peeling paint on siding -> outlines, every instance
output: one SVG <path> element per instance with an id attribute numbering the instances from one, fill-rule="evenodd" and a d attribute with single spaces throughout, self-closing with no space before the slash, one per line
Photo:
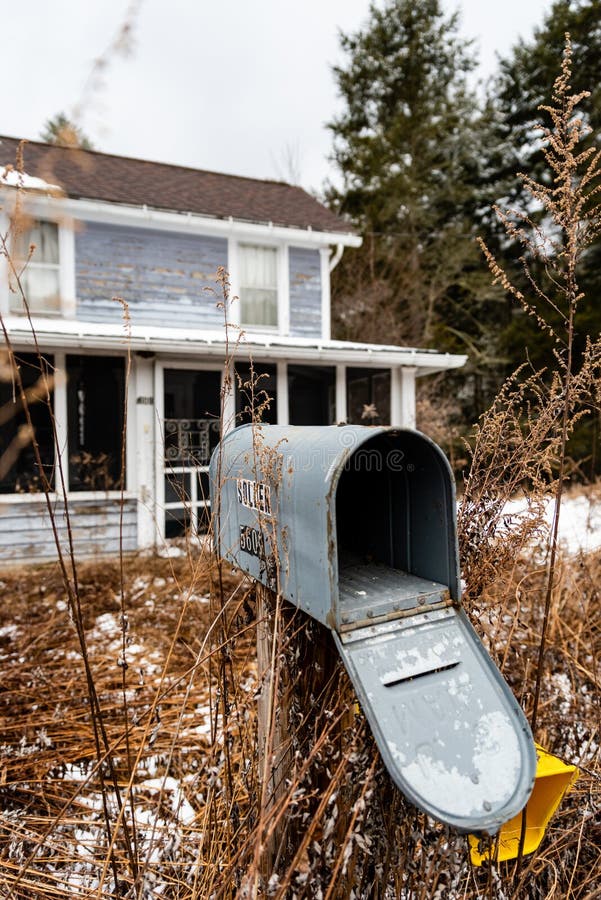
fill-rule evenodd
<path id="1" fill-rule="evenodd" d="M 322 325 L 322 296 L 321 273 L 321 258 L 319 250 L 309 250 L 298 248 L 290 248 L 289 252 L 290 332 L 290 336 L 315 337 L 321 337 Z"/>
<path id="2" fill-rule="evenodd" d="M 27 561 L 38 561 L 56 558 L 56 550 L 47 509 L 45 501 L 36 501 L 30 503 L 20 502 L 0 501 L 0 560 L 14 562 Z M 75 553 L 82 556 L 117 555 L 119 551 L 120 503 L 118 499 L 96 500 L 85 500 L 71 499 L 69 505 Z M 127 552 L 137 549 L 137 500 L 124 500 L 123 525 L 123 549 Z M 64 503 L 56 502 L 55 509 L 58 532 L 63 548 L 67 549 L 67 534 Z"/>
<path id="3" fill-rule="evenodd" d="M 118 322 L 122 317 L 121 306 L 113 300 L 115 296 L 123 297 L 129 305 L 133 324 L 160 325 L 217 327 L 223 323 L 223 312 L 215 306 L 222 296 L 216 278 L 217 266 L 227 266 L 227 239 L 86 222 L 84 229 L 77 232 L 75 240 L 77 317 L 85 321 Z"/>

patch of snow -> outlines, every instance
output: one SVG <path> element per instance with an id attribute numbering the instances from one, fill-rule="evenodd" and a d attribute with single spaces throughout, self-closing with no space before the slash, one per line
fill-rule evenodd
<path id="1" fill-rule="evenodd" d="M 196 819 L 196 813 L 191 805 L 184 795 L 181 785 L 176 779 L 171 776 L 164 776 L 166 777 L 148 779 L 140 783 L 139 788 L 143 788 L 152 792 L 170 793 L 172 795 L 171 800 L 171 807 L 173 812 L 181 823 L 186 824 L 190 824 Z M 138 817 L 138 812 L 136 809 L 136 820 Z"/>
<path id="2" fill-rule="evenodd" d="M 94 631 L 98 635 L 106 635 L 111 636 L 120 633 L 120 628 L 115 615 L 108 613 L 97 616 Z"/>
<path id="3" fill-rule="evenodd" d="M 189 602 L 196 602 L 202 604 L 206 604 L 210 602 L 210 595 L 208 594 L 199 595 L 194 593 L 190 593 L 187 598 Z"/>
<path id="4" fill-rule="evenodd" d="M 49 183 L 38 177 L 28 175 L 26 172 L 21 172 L 10 166 L 0 166 L 0 184 L 24 189 L 48 192 L 55 194 L 64 194 L 63 190 L 57 185 Z"/>
<path id="5" fill-rule="evenodd" d="M 143 595 L 148 590 L 152 580 L 150 576 L 137 576 L 129 588 L 130 599 L 133 600 L 137 599 Z"/>
<path id="6" fill-rule="evenodd" d="M 401 772 L 413 790 L 435 809 L 445 811 L 454 816 L 480 815 L 483 809 L 498 809 L 512 796 L 521 764 L 521 755 L 517 736 L 507 716 L 501 710 L 482 715 L 474 736 L 473 775 L 462 772 L 454 765 L 449 765 L 421 750 L 409 765 L 402 766 Z"/>
<path id="7" fill-rule="evenodd" d="M 561 716 L 566 716 L 570 709 L 572 702 L 572 688 L 570 680 L 568 676 L 565 672 L 556 672 L 551 677 L 551 681 L 553 686 L 557 693 L 559 701 L 559 712 Z"/>
<path id="8" fill-rule="evenodd" d="M 66 763 L 64 766 L 64 778 L 70 781 L 81 782 L 87 782 L 91 777 L 89 764 L 85 763 Z"/>
<path id="9" fill-rule="evenodd" d="M 4 626 L 0 627 L 0 638 L 7 638 L 14 639 L 19 633 L 19 628 L 13 624 L 9 624 Z"/>
<path id="10" fill-rule="evenodd" d="M 564 496 L 562 500 L 559 522 L 559 541 L 570 554 L 576 554 L 581 551 L 588 552 L 601 548 L 601 502 L 593 500 L 584 494 L 572 496 Z M 526 501 L 522 499 L 508 501 L 504 509 L 503 516 L 519 517 L 527 511 Z M 550 530 L 552 524 L 554 505 L 554 499 L 550 498 L 546 501 L 545 516 L 547 524 Z"/>
<path id="11" fill-rule="evenodd" d="M 200 719 L 200 723 L 193 728 L 193 732 L 199 735 L 204 735 L 211 736 L 211 724 L 212 720 L 211 715 L 211 709 L 209 705 L 204 706 L 196 706 L 194 717 L 195 720 Z"/>
<path id="12" fill-rule="evenodd" d="M 175 545 L 168 545 L 163 547 L 158 550 L 157 555 L 162 558 L 177 558 L 182 557 L 186 555 L 185 549 Z"/>

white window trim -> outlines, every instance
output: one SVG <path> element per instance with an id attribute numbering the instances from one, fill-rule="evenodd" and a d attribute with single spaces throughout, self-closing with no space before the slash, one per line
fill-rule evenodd
<path id="1" fill-rule="evenodd" d="M 289 249 L 288 244 L 280 245 L 278 256 L 278 322 L 279 334 L 288 336 L 290 332 L 290 283 L 289 260 Z"/>
<path id="2" fill-rule="evenodd" d="M 67 400 L 66 351 L 48 351 L 48 355 L 52 355 L 54 360 L 55 375 L 53 412 L 55 420 L 56 438 L 54 461 L 54 491 L 49 493 L 53 501 L 63 500 L 63 487 L 68 502 L 79 500 L 119 500 L 122 492 L 118 489 L 103 491 L 93 490 L 79 491 L 69 489 L 68 405 Z M 123 493 L 124 500 L 137 498 L 136 428 L 135 374 L 132 367 L 131 377 L 128 387 L 128 396 L 127 409 L 128 425 L 126 439 L 126 482 L 127 488 Z M 0 502 L 39 502 L 45 498 L 44 492 L 0 493 Z M 123 356 L 123 354 L 104 353 L 93 349 L 88 355 L 99 356 Z M 24 349 L 16 348 L 14 352 L 34 352 L 32 347 Z M 126 376 L 128 358 L 124 357 Z M 62 470 L 62 484 L 59 469 L 59 459 Z"/>
<path id="3" fill-rule="evenodd" d="M 71 503 L 77 500 L 88 501 L 88 500 L 97 501 L 110 500 L 119 502 L 121 495 L 119 491 L 83 491 L 81 492 L 76 492 L 67 495 L 67 502 Z M 35 493 L 0 494 L 0 502 L 5 503 L 36 503 L 44 502 L 46 497 L 44 493 L 39 492 Z M 63 495 L 61 490 L 48 493 L 53 503 L 63 501 Z M 123 496 L 124 500 L 133 500 L 137 499 L 136 493 L 128 490 L 124 492 Z"/>
<path id="4" fill-rule="evenodd" d="M 75 227 L 73 222 L 66 224 L 59 222 L 59 279 L 61 312 L 64 318 L 76 318 L 76 288 L 75 265 Z"/>
<path id="5" fill-rule="evenodd" d="M 239 274 L 239 266 L 238 241 L 230 237 L 228 240 L 228 271 L 230 279 L 230 298 L 229 307 L 227 311 L 227 323 L 235 327 L 240 328 L 240 323 Z"/>
<path id="6" fill-rule="evenodd" d="M 237 274 L 238 288 L 237 292 L 240 328 L 251 333 L 278 334 L 286 333 L 281 330 L 281 308 L 282 302 L 281 297 L 282 291 L 283 245 L 272 242 L 240 240 L 237 244 L 237 255 L 238 270 Z M 275 251 L 276 255 L 276 310 L 278 322 L 275 326 L 247 323 L 242 320 L 242 305 L 241 294 L 242 288 L 241 279 L 240 250 L 246 247 L 251 248 L 256 247 Z"/>
<path id="7" fill-rule="evenodd" d="M 17 257 L 16 239 L 12 239 L 10 250 L 15 265 L 19 270 L 20 279 L 29 308 L 29 312 L 32 316 L 37 315 L 56 317 L 62 313 L 61 272 L 60 224 L 53 219 L 36 217 L 34 221 L 55 226 L 56 230 L 57 252 L 58 258 L 56 262 L 47 262 L 40 258 L 38 248 L 32 252 L 27 248 L 27 258 Z M 58 308 L 46 308 L 42 305 L 38 308 L 37 302 L 29 295 L 23 283 L 27 281 L 28 276 L 38 273 L 48 272 L 56 274 L 58 285 Z M 18 287 L 15 283 L 15 293 L 11 292 L 9 299 L 9 306 L 12 299 L 11 315 L 26 315 L 25 307 L 22 301 Z M 23 236 L 27 236 L 26 229 Z M 13 273 L 9 272 L 9 279 Z"/>
<path id="8" fill-rule="evenodd" d="M 162 547 L 166 542 L 165 529 L 165 485 L 164 434 L 163 428 L 164 416 L 164 373 L 166 369 L 172 369 L 219 372 L 221 376 L 221 392 L 224 387 L 224 374 L 223 365 L 209 362 L 183 361 L 176 358 L 170 359 L 161 359 L 156 361 L 154 371 L 154 405 L 153 409 L 156 423 L 155 438 L 155 544 Z M 233 389 L 224 399 L 223 414 L 225 421 L 231 421 L 235 418 L 235 402 Z M 233 376 L 233 364 L 230 364 L 230 375 Z"/>
<path id="9" fill-rule="evenodd" d="M 231 285 L 231 296 L 237 298 L 232 305 L 231 315 L 228 321 L 250 334 L 259 334 L 283 336 L 289 336 L 289 268 L 288 243 L 266 240 L 260 240 L 253 235 L 247 238 L 233 239 L 228 240 L 228 260 Z M 239 249 L 244 245 L 261 247 L 276 250 L 277 281 L 277 310 L 278 322 L 277 326 L 270 326 L 246 324 L 241 321 L 240 282 L 240 266 Z"/>
<path id="10" fill-rule="evenodd" d="M 75 226 L 72 220 L 60 220 L 50 215 L 38 215 L 37 212 L 31 212 L 32 217 L 38 220 L 52 222 L 57 225 L 58 249 L 59 258 L 58 265 L 36 262 L 34 255 L 27 265 L 39 268 L 58 269 L 59 287 L 59 308 L 55 310 L 31 309 L 31 315 L 37 317 L 76 318 L 75 238 Z M 10 294 L 8 285 L 9 273 L 7 260 L 3 256 L 0 265 L 0 309 L 4 315 L 21 316 L 25 313 L 16 308 L 11 309 Z M 9 228 L 9 217 L 0 212 L 0 228 L 5 235 Z"/>

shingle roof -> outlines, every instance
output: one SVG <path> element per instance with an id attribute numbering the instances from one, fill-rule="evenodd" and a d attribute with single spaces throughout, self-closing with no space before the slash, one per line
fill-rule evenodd
<path id="1" fill-rule="evenodd" d="M 71 198 L 82 198 L 182 212 L 189 212 L 212 217 L 264 223 L 338 233 L 353 233 L 352 227 L 300 188 L 281 182 L 248 178 L 96 152 L 60 147 L 39 142 L 28 141 L 24 146 L 24 172 L 58 186 Z M 19 139 L 0 136 L 0 166 L 15 165 Z"/>

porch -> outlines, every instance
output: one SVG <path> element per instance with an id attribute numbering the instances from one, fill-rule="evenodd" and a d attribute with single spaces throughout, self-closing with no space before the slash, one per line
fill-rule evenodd
<path id="1" fill-rule="evenodd" d="M 400 347 L 247 336 L 244 340 L 224 341 L 223 331 L 182 334 L 181 329 L 133 329 L 126 338 L 119 327 L 91 325 L 55 332 L 55 323 L 41 320 L 33 324 L 46 363 L 40 365 L 23 322 L 15 322 L 11 333 L 26 388 L 31 388 L 49 378 L 50 403 L 35 402 L 33 419 L 42 462 L 53 491 L 53 500 L 61 510 L 64 495 L 72 508 L 82 554 L 115 553 L 116 513 L 125 499 L 127 511 L 127 550 L 161 545 L 168 538 L 205 527 L 208 505 L 208 462 L 221 431 L 252 420 L 291 425 L 325 425 L 342 422 L 415 427 L 415 378 L 463 365 L 465 357 Z M 0 542 L 4 559 L 17 562 L 24 557 L 42 559 L 54 556 L 48 525 L 40 515 L 40 483 L 30 446 L 23 448 L 0 482 Z M 0 427 L 0 456 L 17 440 L 25 416 L 18 403 Z M 11 406 L 12 386 L 2 381 L 0 404 Z M 15 514 L 27 532 L 26 540 L 14 542 Z M 33 523 L 44 532 L 30 536 Z"/>

